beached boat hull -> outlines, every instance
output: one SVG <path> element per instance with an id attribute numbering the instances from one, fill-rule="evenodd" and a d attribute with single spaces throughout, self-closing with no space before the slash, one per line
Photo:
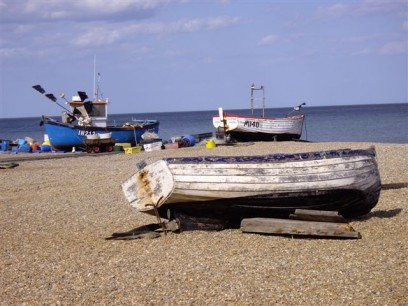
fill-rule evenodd
<path id="1" fill-rule="evenodd" d="M 220 120 L 220 116 L 213 116 L 213 124 L 216 129 L 221 129 L 227 134 L 231 135 L 232 138 L 238 141 L 258 141 L 295 140 L 300 138 L 303 130 L 304 115 L 291 116 L 283 118 L 265 118 L 249 116 L 241 116 L 229 114 L 224 114 L 224 120 Z"/>
<path id="2" fill-rule="evenodd" d="M 259 217 L 286 216 L 298 209 L 337 211 L 345 217 L 354 217 L 366 214 L 377 204 L 380 195 L 381 185 L 375 150 L 375 148 L 364 150 L 339 150 L 289 154 L 276 154 L 264 156 L 212 156 L 188 158 L 171 158 L 160 160 L 148 165 L 139 165 L 139 170 L 121 185 L 129 204 L 138 211 L 153 214 L 155 206 L 162 217 L 166 217 L 167 210 L 193 217 L 238 221 L 248 217 Z"/>
<path id="3" fill-rule="evenodd" d="M 57 149 L 66 149 L 68 148 L 84 146 L 84 141 L 88 136 L 98 134 L 112 133 L 111 136 L 118 143 L 131 143 L 132 146 L 141 140 L 141 136 L 146 132 L 152 132 L 157 134 L 159 129 L 159 121 L 147 121 L 141 124 L 125 126 L 108 126 L 104 127 L 90 126 L 81 126 L 58 122 L 44 118 L 43 123 L 51 145 Z"/>

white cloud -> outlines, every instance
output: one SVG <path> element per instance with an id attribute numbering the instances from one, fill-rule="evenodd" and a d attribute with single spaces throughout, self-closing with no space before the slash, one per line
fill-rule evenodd
<path id="1" fill-rule="evenodd" d="M 323 17 L 328 17 L 357 16 L 361 16 L 377 14 L 406 12 L 407 8 L 407 4 L 406 0 L 362 0 L 364 1 L 356 2 L 352 3 L 344 1 L 328 6 L 318 8 L 317 12 L 318 16 Z"/>
<path id="2" fill-rule="evenodd" d="M 319 16 L 324 17 L 338 17 L 348 13 L 350 6 L 351 5 L 346 5 L 342 3 L 337 3 L 335 4 L 327 7 L 323 7 L 319 8 L 317 12 Z"/>
<path id="3" fill-rule="evenodd" d="M 212 64 L 217 62 L 215 58 L 211 57 L 205 57 L 201 59 L 202 63 L 207 64 Z"/>
<path id="4" fill-rule="evenodd" d="M 3 0 L 0 4 L 0 19 L 2 23 L 50 21 L 58 21 L 81 20 L 88 21 L 112 19 L 118 19 L 120 20 L 132 18 L 141 19 L 152 14 L 157 10 L 170 4 L 184 3 L 184 0 L 55 0 L 51 1 L 47 0 L 24 0 L 20 1 L 10 0 Z"/>
<path id="5" fill-rule="evenodd" d="M 165 56 L 169 57 L 170 58 L 185 58 L 191 55 L 192 54 L 191 50 L 169 50 L 165 52 Z"/>
<path id="6" fill-rule="evenodd" d="M 25 48 L 0 48 L 0 58 L 9 58 L 17 56 L 24 56 L 28 54 L 29 52 L 30 51 Z"/>
<path id="7" fill-rule="evenodd" d="M 221 17 L 211 17 L 204 19 L 197 19 L 183 20 L 169 25 L 173 32 L 186 31 L 192 32 L 202 30 L 212 30 L 238 24 L 240 19 L 237 17 L 219 16 Z"/>
<path id="8" fill-rule="evenodd" d="M 405 41 L 394 41 L 386 43 L 379 51 L 380 54 L 387 55 L 392 55 L 408 53 L 408 43 L 405 39 Z"/>
<path id="9" fill-rule="evenodd" d="M 30 32 L 35 29 L 34 25 L 27 25 L 21 24 L 23 25 L 17 25 L 14 30 L 16 34 L 22 34 Z"/>
<path id="10" fill-rule="evenodd" d="M 218 16 L 220 17 L 212 17 L 207 19 L 205 27 L 209 30 L 212 30 L 225 27 L 239 24 L 240 20 L 240 18 L 238 17 Z"/>
<path id="11" fill-rule="evenodd" d="M 407 9 L 407 4 L 406 0 L 363 0 L 360 4 L 356 6 L 356 12 L 354 12 L 358 15 L 367 15 L 381 13 L 397 12 L 401 10 Z"/>
<path id="12" fill-rule="evenodd" d="M 265 36 L 259 41 L 258 45 L 269 45 L 273 44 L 278 41 L 278 36 L 276 35 L 267 35 L 269 36 Z"/>
<path id="13" fill-rule="evenodd" d="M 231 1 L 232 0 L 217 0 L 217 2 L 221 5 L 229 5 Z"/>
<path id="14" fill-rule="evenodd" d="M 108 30 L 102 27 L 95 27 L 73 40 L 73 43 L 78 46 L 100 46 L 114 43 L 124 35 L 117 30 Z"/>
<path id="15" fill-rule="evenodd" d="M 50 50 L 53 54 L 62 44 L 66 50 L 70 45 L 76 48 L 82 48 L 107 46 L 120 43 L 124 47 L 129 46 L 130 41 L 139 35 L 150 34 L 162 35 L 170 33 L 185 32 L 193 32 L 218 29 L 239 24 L 240 20 L 238 17 L 221 16 L 202 18 L 181 19 L 170 22 L 145 22 L 147 17 L 151 17 L 157 11 L 168 5 L 189 3 L 189 0 L 51 0 L 0 0 L 0 23 L 2 27 L 0 35 L 0 41 L 3 47 L 0 53 L 0 58 L 8 58 L 20 56 L 43 56 L 35 52 L 25 52 L 27 48 L 33 50 Z"/>
<path id="16" fill-rule="evenodd" d="M 139 23 L 124 25 L 115 23 L 104 26 L 93 27 L 89 31 L 89 26 L 84 27 L 81 34 L 72 41 L 75 45 L 82 46 L 93 45 L 95 46 L 114 43 L 124 38 L 129 39 L 129 38 L 139 34 L 155 34 L 160 35 L 168 33 L 187 32 L 193 32 L 205 30 L 214 30 L 221 28 L 235 25 L 239 23 L 239 18 L 235 17 L 222 16 L 220 17 L 214 17 L 199 19 L 185 19 L 173 22 L 165 23 L 161 22 L 149 23 Z"/>
<path id="17" fill-rule="evenodd" d="M 365 49 L 362 49 L 351 54 L 357 56 L 358 56 L 370 54 L 372 53 L 371 49 L 367 48 L 363 48 Z"/>
<path id="18" fill-rule="evenodd" d="M 385 36 L 382 34 L 377 33 L 368 35 L 353 36 L 347 37 L 340 40 L 341 42 L 350 43 L 366 43 L 372 41 L 379 40 L 377 39 L 381 39 Z"/>
<path id="19" fill-rule="evenodd" d="M 408 30 L 408 21 L 405 21 L 402 26 L 402 27 L 404 30 Z"/>

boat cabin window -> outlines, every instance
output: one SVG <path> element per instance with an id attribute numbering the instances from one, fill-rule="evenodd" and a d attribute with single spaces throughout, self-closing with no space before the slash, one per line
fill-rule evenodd
<path id="1" fill-rule="evenodd" d="M 93 104 L 88 111 L 88 115 L 92 117 L 106 117 L 106 106 L 105 104 L 101 105 Z"/>

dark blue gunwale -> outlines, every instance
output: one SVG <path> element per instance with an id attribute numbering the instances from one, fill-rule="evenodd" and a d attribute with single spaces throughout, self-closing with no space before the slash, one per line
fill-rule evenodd
<path id="1" fill-rule="evenodd" d="M 284 154 L 279 153 L 267 155 L 247 156 L 211 156 L 191 157 L 169 158 L 163 159 L 170 164 L 193 163 L 254 163 L 277 162 L 299 161 L 312 160 L 318 160 L 336 158 L 340 158 L 356 156 L 364 156 L 375 157 L 376 153 L 374 147 L 369 149 L 346 149 L 322 151 L 300 153 Z"/>

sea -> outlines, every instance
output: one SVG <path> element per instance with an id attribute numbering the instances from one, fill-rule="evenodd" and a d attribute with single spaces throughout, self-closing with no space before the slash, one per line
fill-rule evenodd
<path id="1" fill-rule="evenodd" d="M 408 143 L 408 102 L 398 104 L 375 104 L 332 106 L 305 106 L 298 112 L 307 115 L 301 139 L 312 142 L 363 142 L 394 143 L 403 144 Z M 218 114 L 218 110 L 204 111 L 172 112 L 115 114 L 109 115 L 108 124 L 119 124 L 130 122 L 134 119 L 156 119 L 160 121 L 159 136 L 163 141 L 180 136 L 212 132 L 215 137 L 215 130 L 212 124 L 212 117 Z M 0 119 L 0 139 L 13 141 L 27 137 L 34 138 L 38 143 L 43 143 L 45 131 L 44 127 L 40 125 L 41 117 L 12 118 Z M 265 117 L 284 117 L 294 109 L 288 108 L 270 108 L 265 110 Z M 250 115 L 250 109 L 224 109 L 225 112 L 241 115 Z M 255 115 L 261 115 L 261 110 L 255 109 Z"/>

